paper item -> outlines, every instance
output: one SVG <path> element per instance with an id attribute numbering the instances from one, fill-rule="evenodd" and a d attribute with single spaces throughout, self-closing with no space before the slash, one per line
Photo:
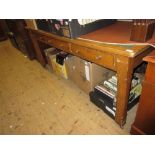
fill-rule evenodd
<path id="1" fill-rule="evenodd" d="M 106 105 L 105 108 L 114 116 L 115 116 L 115 112 L 108 107 Z"/>
<path id="2" fill-rule="evenodd" d="M 87 65 L 85 65 L 85 72 L 86 80 L 90 81 L 89 66 Z"/>

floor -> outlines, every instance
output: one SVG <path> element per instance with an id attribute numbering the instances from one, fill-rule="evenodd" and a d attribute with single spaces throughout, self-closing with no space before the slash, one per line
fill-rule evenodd
<path id="1" fill-rule="evenodd" d="M 102 134 L 107 135 L 112 134 L 120 135 L 129 134 L 130 125 L 133 121 L 136 109 L 136 106 L 131 110 L 129 112 L 126 125 L 123 130 L 108 116 L 101 110 L 89 101 L 89 96 L 83 92 L 74 84 L 71 81 L 63 79 L 50 72 L 46 69 L 41 66 L 36 60 L 31 61 L 19 51 L 13 47 L 9 41 L 4 41 L 0 43 L 0 134 L 42 134 L 42 135 L 49 134 L 55 134 L 59 135 L 64 134 L 78 134 L 82 135 L 89 134 Z"/>

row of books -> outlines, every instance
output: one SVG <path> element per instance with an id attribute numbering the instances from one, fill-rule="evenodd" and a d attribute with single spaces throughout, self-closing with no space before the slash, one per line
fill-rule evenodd
<path id="1" fill-rule="evenodd" d="M 114 75 L 108 79 L 103 81 L 96 86 L 95 88 L 99 89 L 108 94 L 112 97 L 116 97 L 117 93 L 117 75 Z M 138 76 L 138 74 L 135 74 L 132 79 L 131 86 L 131 92 L 133 88 L 134 89 L 136 86 L 137 85 L 141 83 L 141 80 Z"/>
<path id="2" fill-rule="evenodd" d="M 93 95 L 94 95 L 96 99 L 97 100 L 93 102 L 99 102 L 96 104 L 101 104 L 100 107 L 101 109 L 103 105 L 103 108 L 109 111 L 113 116 L 115 116 L 116 106 L 117 98 L 116 100 L 117 92 L 117 75 L 113 75 L 108 79 L 103 81 L 97 85 L 94 89 Z M 129 106 L 133 104 L 133 105 L 135 104 L 134 101 L 140 96 L 142 88 L 141 81 L 137 73 L 133 77 L 131 84 L 131 89 L 129 97 L 128 104 Z"/>

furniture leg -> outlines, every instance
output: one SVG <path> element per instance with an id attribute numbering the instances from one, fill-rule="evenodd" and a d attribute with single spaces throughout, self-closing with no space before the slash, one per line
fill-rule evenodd
<path id="1" fill-rule="evenodd" d="M 122 128 L 126 121 L 127 111 L 127 107 L 129 95 L 131 83 L 133 70 L 132 63 L 131 59 L 121 56 L 118 59 L 117 57 L 116 65 L 117 63 L 117 68 L 118 86 L 117 96 L 116 113 L 115 120 Z"/>
<path id="2" fill-rule="evenodd" d="M 34 35 L 30 32 L 29 35 L 30 33 L 30 37 L 32 41 L 35 51 L 37 59 L 43 67 L 44 66 L 45 66 L 46 63 L 44 59 L 41 51 L 37 40 Z"/>

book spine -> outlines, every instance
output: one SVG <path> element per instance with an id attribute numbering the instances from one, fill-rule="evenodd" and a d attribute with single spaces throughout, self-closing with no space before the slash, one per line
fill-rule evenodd
<path id="1" fill-rule="evenodd" d="M 111 83 L 107 81 L 104 81 L 104 85 L 109 88 L 115 91 L 116 93 L 117 91 L 117 87 L 115 86 Z"/>
<path id="2" fill-rule="evenodd" d="M 94 87 L 97 89 L 103 93 L 104 93 L 110 97 L 110 98 L 114 99 L 115 97 L 113 94 L 103 88 L 99 86 L 96 86 L 98 87 Z"/>

